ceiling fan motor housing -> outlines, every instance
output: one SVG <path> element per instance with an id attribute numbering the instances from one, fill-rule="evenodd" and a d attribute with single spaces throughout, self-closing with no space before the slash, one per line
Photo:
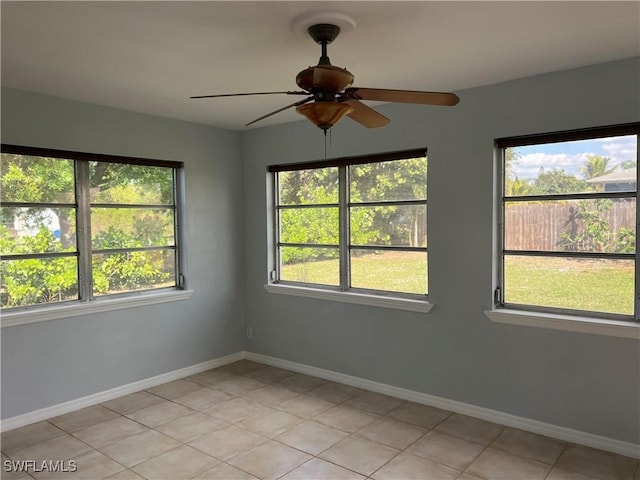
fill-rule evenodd
<path id="1" fill-rule="evenodd" d="M 334 95 L 339 92 L 352 85 L 355 77 L 348 70 L 336 66 L 328 65 L 316 65 L 308 68 L 298 73 L 296 77 L 296 82 L 299 87 L 313 94 L 320 92 L 326 92 Z"/>

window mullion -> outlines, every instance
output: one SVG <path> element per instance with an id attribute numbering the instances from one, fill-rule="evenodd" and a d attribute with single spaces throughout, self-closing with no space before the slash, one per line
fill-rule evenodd
<path id="1" fill-rule="evenodd" d="M 348 290 L 350 286 L 350 246 L 349 203 L 348 166 L 340 166 L 338 171 L 339 185 L 339 237 L 340 279 L 340 289 L 344 291 Z"/>
<path id="2" fill-rule="evenodd" d="M 634 252 L 635 256 L 635 282 L 634 286 L 635 290 L 634 315 L 634 319 L 636 322 L 640 322 L 640 262 L 637 238 L 640 231 L 640 210 L 639 199 L 637 195 L 637 185 L 639 184 L 640 174 L 636 166 L 636 195 L 635 199 L 636 205 L 636 231 L 635 235 L 636 241 Z M 636 147 L 636 165 L 640 164 L 640 148 Z M 636 135 L 636 144 L 638 144 L 638 140 L 640 140 L 640 135 Z"/>
<path id="3" fill-rule="evenodd" d="M 78 247 L 78 270 L 79 280 L 78 284 L 80 301 L 84 301 L 93 300 L 93 294 L 91 253 L 91 225 L 89 171 L 89 161 L 76 160 L 75 164 L 76 172 L 76 204 L 77 202 L 76 226 Z"/>

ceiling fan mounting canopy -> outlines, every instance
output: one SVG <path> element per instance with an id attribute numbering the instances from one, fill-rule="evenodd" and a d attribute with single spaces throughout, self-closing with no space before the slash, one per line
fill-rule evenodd
<path id="1" fill-rule="evenodd" d="M 312 23 L 307 28 L 308 35 L 317 43 L 321 45 L 321 56 L 317 65 L 308 67 L 297 74 L 296 83 L 303 91 L 262 92 L 196 96 L 190 98 L 210 98 L 234 96 L 275 94 L 302 95 L 306 98 L 264 115 L 245 125 L 248 126 L 270 116 L 293 107 L 300 113 L 325 132 L 346 116 L 368 128 L 376 128 L 388 124 L 390 120 L 365 104 L 360 100 L 407 103 L 429 105 L 453 106 L 459 102 L 459 98 L 452 93 L 366 88 L 352 87 L 354 75 L 346 69 L 332 65 L 327 54 L 327 45 L 333 42 L 341 32 L 340 26 L 326 22 Z M 356 25 L 350 18 L 347 27 Z M 302 24 L 298 21 L 297 28 Z"/>

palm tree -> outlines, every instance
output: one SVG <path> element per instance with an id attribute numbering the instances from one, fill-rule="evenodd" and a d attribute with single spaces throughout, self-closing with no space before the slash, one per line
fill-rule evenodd
<path id="1" fill-rule="evenodd" d="M 603 156 L 592 154 L 586 154 L 587 159 L 584 165 L 580 167 L 580 171 L 586 180 L 612 173 L 616 168 L 616 166 L 609 167 L 611 159 Z"/>

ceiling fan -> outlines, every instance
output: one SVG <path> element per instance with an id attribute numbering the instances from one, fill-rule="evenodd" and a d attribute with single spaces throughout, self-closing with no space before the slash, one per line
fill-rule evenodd
<path id="1" fill-rule="evenodd" d="M 297 74 L 296 83 L 303 91 L 284 91 L 192 96 L 191 99 L 280 94 L 304 96 L 304 98 L 260 117 L 246 124 L 248 126 L 273 115 L 293 107 L 300 113 L 325 132 L 346 116 L 366 127 L 373 128 L 382 127 L 390 122 L 388 118 L 360 101 L 365 100 L 429 105 L 452 106 L 459 102 L 458 96 L 452 93 L 351 87 L 355 77 L 347 69 L 332 65 L 327 54 L 327 45 L 334 41 L 340 32 L 340 26 L 327 23 L 318 23 L 308 27 L 307 32 L 315 42 L 321 45 L 321 56 L 317 65 L 308 67 Z"/>

